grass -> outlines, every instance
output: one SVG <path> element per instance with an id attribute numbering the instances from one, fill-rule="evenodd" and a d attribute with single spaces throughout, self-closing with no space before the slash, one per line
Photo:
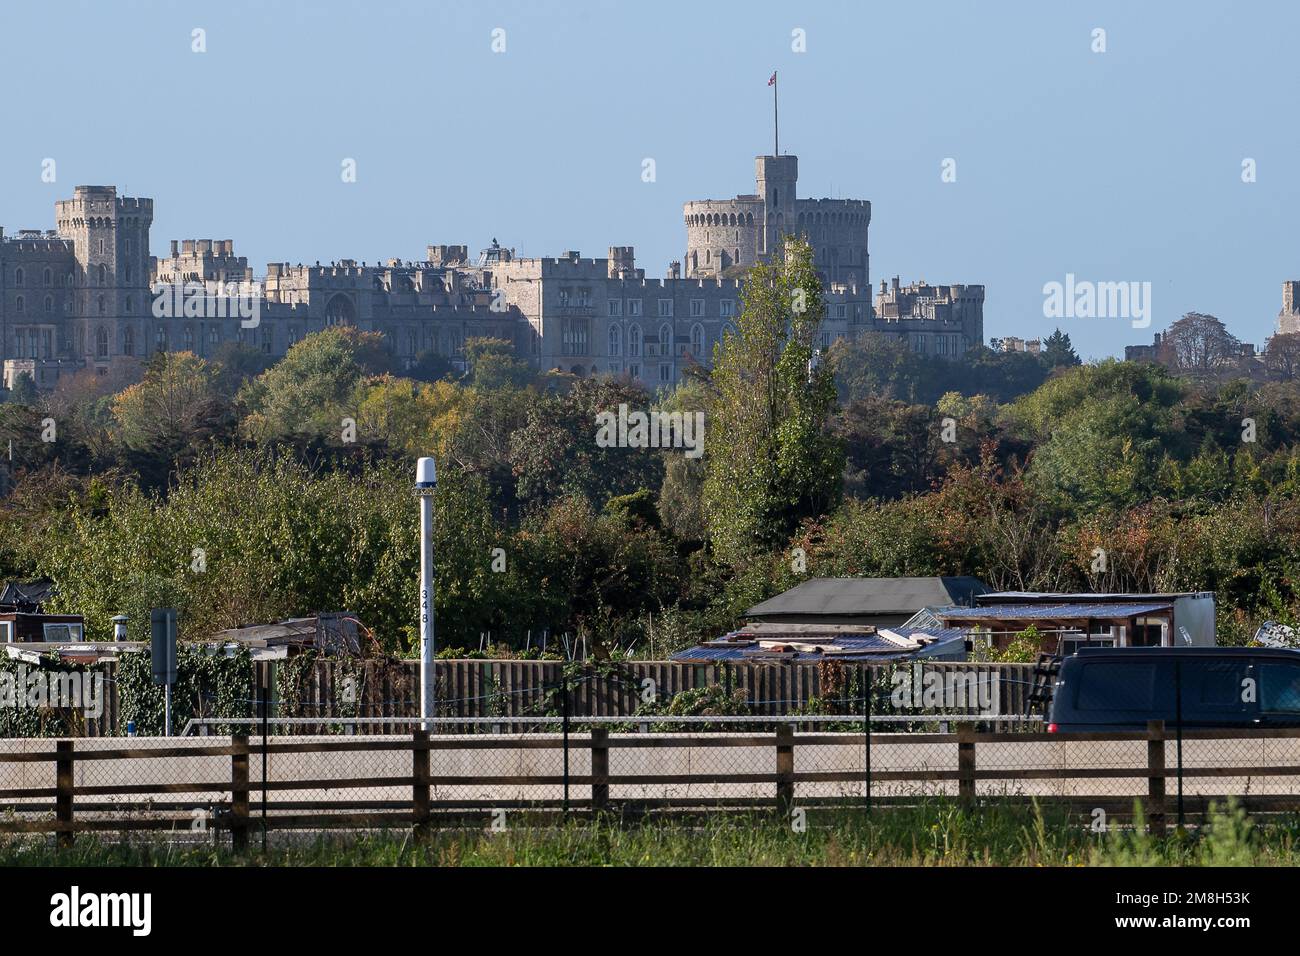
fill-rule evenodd
<path id="1" fill-rule="evenodd" d="M 1300 820 L 1288 819 L 1256 824 L 1236 805 L 1213 810 L 1201 825 L 1156 839 L 1139 826 L 1098 833 L 1035 810 L 993 805 L 966 812 L 951 802 L 937 801 L 926 806 L 851 814 L 811 814 L 802 832 L 769 816 L 709 816 L 696 824 L 660 822 L 632 825 L 597 820 L 533 826 L 524 813 L 508 817 L 505 831 L 442 830 L 420 844 L 404 832 L 322 836 L 274 845 L 263 855 L 256 835 L 252 841 L 256 848 L 241 856 L 224 846 L 171 844 L 152 837 L 115 841 L 80 836 L 73 848 L 57 850 L 51 840 L 11 837 L 0 845 L 0 866 L 296 866 L 1122 866 L 1300 865 Z"/>

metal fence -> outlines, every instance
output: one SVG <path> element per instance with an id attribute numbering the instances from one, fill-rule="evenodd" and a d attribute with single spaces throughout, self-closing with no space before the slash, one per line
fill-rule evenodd
<path id="1" fill-rule="evenodd" d="M 1140 800 L 1151 828 L 1162 832 L 1170 819 L 1195 825 L 1213 802 L 1235 797 L 1253 814 L 1299 812 L 1300 729 L 1245 731 L 1185 731 L 1181 739 L 1157 722 L 1144 732 L 1050 733 L 981 732 L 963 722 L 954 733 L 890 733 L 863 721 L 854 729 L 831 729 L 853 721 L 851 714 L 806 718 L 681 717 L 629 732 L 619 718 L 547 719 L 545 729 L 513 730 L 508 719 L 496 733 L 466 732 L 466 719 L 441 718 L 409 732 L 355 736 L 277 735 L 111 740 L 8 740 L 0 751 L 0 793 L 6 802 L 0 833 L 54 833 L 66 845 L 80 832 L 166 831 L 174 839 L 226 841 L 246 847 L 250 835 L 308 831 L 465 826 L 492 828 L 520 811 L 544 819 L 601 813 L 623 818 L 737 810 L 785 813 L 826 809 L 863 813 L 940 799 L 966 806 L 1003 802 L 1049 806 L 1082 826 L 1095 824 L 1099 813 L 1117 820 L 1129 819 Z"/>

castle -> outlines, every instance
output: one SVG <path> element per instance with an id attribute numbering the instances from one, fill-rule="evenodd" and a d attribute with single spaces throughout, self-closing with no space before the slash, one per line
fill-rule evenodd
<path id="1" fill-rule="evenodd" d="M 459 364 L 466 339 L 487 336 L 508 339 L 535 368 L 627 376 L 652 388 L 673 385 L 691 364 L 708 364 L 714 344 L 735 327 L 744 270 L 769 256 L 786 233 L 807 237 L 824 284 L 826 309 L 817 344 L 821 349 L 873 330 L 904 336 L 915 351 L 956 358 L 983 340 L 983 286 L 883 286 L 873 308 L 867 239 L 871 210 L 869 201 L 798 198 L 796 156 L 757 156 L 755 193 L 730 199 L 686 202 L 686 263 L 671 262 L 666 278 L 647 278 L 629 246 L 610 247 L 605 258 L 584 258 L 576 251 L 558 257 L 524 258 L 494 241 L 472 261 L 464 245 L 430 245 L 423 261 L 391 260 L 373 265 L 349 260 L 313 265 L 270 263 L 260 281 L 230 240 L 172 240 L 166 257 L 150 256 L 151 199 L 120 197 L 113 186 L 77 186 L 73 198 L 56 203 L 56 230 L 0 234 L 0 350 L 7 389 L 25 372 L 43 390 L 86 368 L 101 374 L 140 362 L 155 351 L 184 350 L 212 359 L 231 343 L 242 343 L 277 359 L 305 335 L 335 324 L 381 332 L 399 365 L 408 367 L 429 352 Z M 196 308 L 159 308 L 162 286 L 198 291 Z M 234 304 L 251 300 L 253 318 Z"/>

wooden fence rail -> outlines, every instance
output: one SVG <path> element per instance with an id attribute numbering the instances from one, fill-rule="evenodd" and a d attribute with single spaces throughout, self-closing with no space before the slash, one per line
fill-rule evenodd
<path id="1" fill-rule="evenodd" d="M 403 739 L 320 740 L 234 737 L 230 744 L 97 749 L 62 739 L 46 750 L 0 751 L 0 773 L 15 773 L 37 785 L 3 788 L 10 812 L 0 822 L 0 833 L 55 833 L 59 846 L 70 846 L 79 832 L 192 829 L 195 801 L 155 798 L 198 793 L 214 810 L 203 826 L 230 833 L 235 849 L 247 848 L 250 829 L 262 825 L 249 814 L 258 794 L 268 830 L 314 830 L 410 827 L 418 838 L 428 834 L 436 821 L 482 821 L 484 812 L 506 809 L 608 811 L 635 813 L 729 808 L 789 812 L 798 806 L 856 808 L 918 802 L 918 796 L 888 792 L 892 784 L 943 785 L 966 808 L 985 800 L 1028 801 L 1029 795 L 979 793 L 980 782 L 1091 781 L 1097 786 L 1082 793 L 1033 795 L 1038 802 L 1092 815 L 1099 807 L 1121 818 L 1132 812 L 1135 797 L 1142 800 L 1151 832 L 1164 833 L 1170 810 L 1169 782 L 1246 778 L 1257 783 L 1242 801 L 1251 812 L 1300 812 L 1300 795 L 1292 790 L 1270 793 L 1257 782 L 1269 778 L 1284 785 L 1300 776 L 1300 760 L 1264 759 L 1263 742 L 1293 740 L 1300 755 L 1300 729 L 1255 733 L 1198 731 L 1195 740 L 1245 743 L 1258 757 L 1252 762 L 1168 766 L 1165 725 L 1154 721 L 1145 733 L 981 733 L 964 724 L 953 734 L 796 733 L 788 724 L 771 734 L 612 734 L 602 728 L 581 736 L 547 735 L 449 738 L 418 730 Z M 561 751 L 575 763 L 567 772 L 441 772 L 433 769 L 431 755 L 441 752 L 450 760 L 513 749 L 520 752 Z M 313 764 L 304 772 L 263 781 L 251 778 L 252 757 L 277 762 L 293 756 L 343 755 L 338 769 L 352 770 L 359 754 L 409 756 L 408 773 L 400 762 L 387 767 L 398 772 L 330 774 L 328 766 Z M 691 752 L 685 772 L 612 769 L 614 754 Z M 798 755 L 817 756 L 818 748 L 850 748 L 865 758 L 862 766 L 802 767 Z M 1119 747 L 1098 753 L 1094 765 L 1066 766 L 1064 760 L 1043 760 L 1043 744 L 1054 753 L 1085 743 Z M 709 769 L 696 751 L 757 754 L 743 769 L 721 772 Z M 743 795 L 677 795 L 672 787 L 710 785 L 748 788 Z M 890 767 L 890 757 L 906 747 L 930 748 L 914 766 Z M 564 787 L 564 795 L 529 800 L 515 795 L 520 787 Z M 1181 799 L 1195 814 L 1227 796 L 1196 793 Z M 658 796 L 617 797 L 619 788 L 661 788 Z M 1135 792 L 1115 793 L 1109 785 L 1123 778 L 1138 782 Z M 178 769 L 176 761 L 205 760 L 205 772 Z M 39 780 L 41 763 L 53 765 L 53 787 Z M 838 795 L 806 790 L 829 785 L 853 785 Z M 153 768 L 174 779 L 136 782 Z M 78 768 L 95 770 L 95 783 L 78 782 Z M 343 796 L 353 790 L 382 791 L 377 797 Z M 470 788 L 470 795 L 459 799 L 446 793 L 451 788 Z M 569 800 L 570 788 L 578 788 L 588 795 Z M 228 758 L 226 774 L 210 772 Z M 105 770 L 129 779 L 103 780 Z M 507 788 L 494 798 L 485 790 Z M 1116 764 L 1119 752 L 1133 758 Z M 981 765 L 982 751 L 993 765 Z"/>

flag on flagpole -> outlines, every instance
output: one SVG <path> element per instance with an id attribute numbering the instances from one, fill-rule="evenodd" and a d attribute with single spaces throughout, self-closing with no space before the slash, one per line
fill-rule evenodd
<path id="1" fill-rule="evenodd" d="M 776 82 L 777 76 L 776 70 L 774 71 L 768 82 L 767 86 L 774 86 Z"/>

